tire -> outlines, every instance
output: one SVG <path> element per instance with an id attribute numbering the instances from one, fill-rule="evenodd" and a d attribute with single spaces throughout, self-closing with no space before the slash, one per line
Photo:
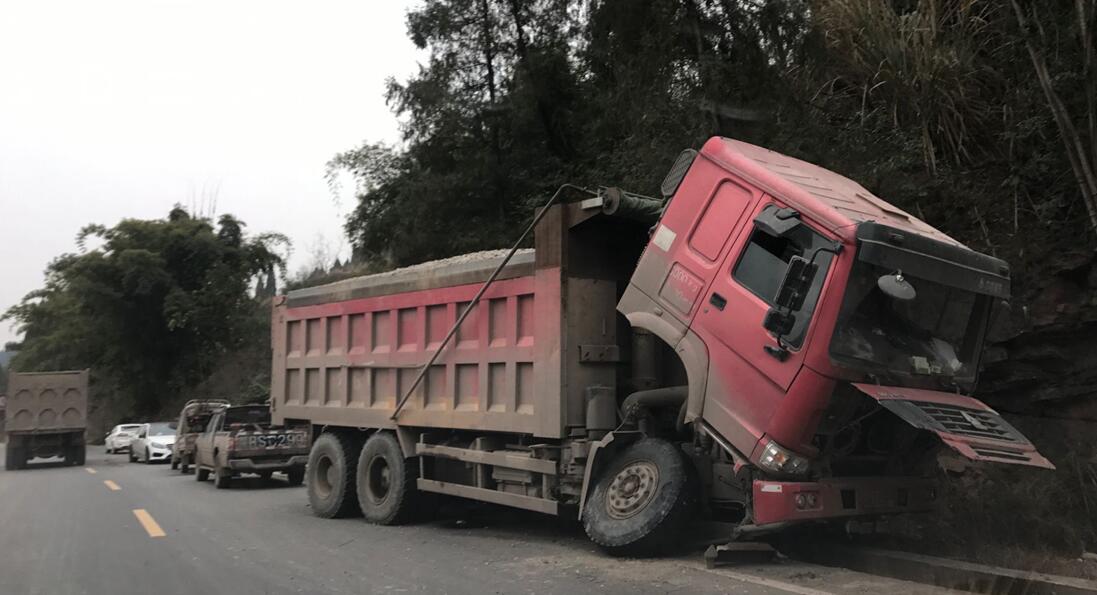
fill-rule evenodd
<path id="1" fill-rule="evenodd" d="M 151 459 L 150 453 L 148 449 L 145 450 L 144 459 L 144 463 L 147 465 L 151 465 L 153 461 Z"/>
<path id="2" fill-rule="evenodd" d="M 356 492 L 356 456 L 361 442 L 352 435 L 330 432 L 324 432 L 314 443 L 310 451 L 306 472 L 309 502 L 314 514 L 322 518 L 341 518 L 359 514 L 360 510 Z"/>
<path id="3" fill-rule="evenodd" d="M 105 448 L 105 454 L 114 454 L 112 449 L 109 446 Z"/>
<path id="4" fill-rule="evenodd" d="M 79 466 L 85 465 L 86 461 L 86 445 L 79 445 L 74 447 L 73 447 L 75 452 L 74 455 L 75 460 L 74 465 Z"/>
<path id="5" fill-rule="evenodd" d="M 231 471 L 223 467 L 217 466 L 214 472 L 214 484 L 217 489 L 227 489 L 231 487 L 232 476 Z"/>
<path id="6" fill-rule="evenodd" d="M 612 556 L 650 556 L 673 550 L 679 534 L 696 509 L 699 488 L 695 470 L 676 445 L 661 439 L 645 438 L 629 446 L 612 460 L 599 477 L 584 506 L 582 522 L 588 537 Z"/>
<path id="7" fill-rule="evenodd" d="M 190 464 L 189 455 L 182 455 L 180 462 L 180 470 L 181 474 L 189 474 L 191 469 L 190 468 L 191 462 Z"/>
<path id="8" fill-rule="evenodd" d="M 180 463 L 179 459 L 173 456 L 171 460 L 171 469 L 174 470 L 178 469 L 180 465 Z"/>
<path id="9" fill-rule="evenodd" d="M 209 477 L 209 470 L 196 465 L 195 470 L 195 477 L 198 482 L 206 482 Z"/>
<path id="10" fill-rule="evenodd" d="M 21 449 L 13 445 L 9 442 L 5 450 L 5 470 L 18 470 L 21 468 L 22 456 Z"/>
<path id="11" fill-rule="evenodd" d="M 128 454 L 128 458 L 130 463 L 134 463 L 137 462 L 137 459 L 133 452 L 132 447 Z"/>
<path id="12" fill-rule="evenodd" d="M 301 469 L 294 469 L 286 471 L 287 483 L 292 486 L 298 486 L 303 483 L 305 475 L 305 471 L 302 467 Z"/>
<path id="13" fill-rule="evenodd" d="M 269 481 L 272 477 L 273 472 L 269 471 L 264 471 L 257 474 L 261 480 L 265 481 Z"/>
<path id="14" fill-rule="evenodd" d="M 383 525 L 393 525 L 408 522 L 416 511 L 417 490 L 416 481 L 418 468 L 405 459 L 398 441 L 390 432 L 377 432 L 369 438 L 362 449 L 357 463 L 356 484 L 359 504 L 364 517 L 371 523 Z"/>

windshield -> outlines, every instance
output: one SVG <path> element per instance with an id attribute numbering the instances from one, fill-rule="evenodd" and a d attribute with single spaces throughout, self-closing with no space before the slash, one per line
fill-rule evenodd
<path id="1" fill-rule="evenodd" d="M 989 297 L 954 288 L 908 275 L 903 276 L 916 292 L 913 299 L 903 300 L 890 297 L 876 285 L 879 277 L 897 272 L 862 262 L 857 262 L 852 273 L 831 345 L 831 355 L 848 366 L 887 376 L 911 377 L 916 376 L 947 378 L 956 381 L 972 380 L 974 376 Z"/>
<path id="2" fill-rule="evenodd" d="M 133 425 L 127 425 L 119 426 L 116 430 L 117 433 L 122 434 L 136 434 L 140 428 L 140 424 L 135 424 Z"/>
<path id="3" fill-rule="evenodd" d="M 161 436 L 174 435 L 177 426 L 176 422 L 159 422 L 150 424 L 149 429 L 149 435 L 156 436 Z"/>

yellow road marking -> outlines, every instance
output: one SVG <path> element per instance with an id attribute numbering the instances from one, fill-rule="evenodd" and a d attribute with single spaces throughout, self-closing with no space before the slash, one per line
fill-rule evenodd
<path id="1" fill-rule="evenodd" d="M 119 491 L 122 489 L 116 483 L 111 480 L 104 480 L 104 484 L 112 491 Z"/>
<path id="2" fill-rule="evenodd" d="M 134 509 L 133 512 L 136 517 L 151 538 L 164 537 L 167 535 L 159 525 L 145 509 Z"/>
<path id="3" fill-rule="evenodd" d="M 90 474 L 96 474 L 97 472 L 94 468 L 88 467 L 86 467 L 85 470 Z"/>

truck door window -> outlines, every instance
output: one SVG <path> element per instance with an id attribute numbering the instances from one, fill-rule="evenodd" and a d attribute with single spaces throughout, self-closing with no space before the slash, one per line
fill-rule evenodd
<path id="1" fill-rule="evenodd" d="M 734 269 L 733 276 L 737 282 L 771 306 L 783 279 L 789 262 L 794 255 L 810 259 L 817 248 L 829 247 L 831 243 L 806 225 L 802 225 L 784 237 L 774 237 L 758 229 L 754 230 Z M 784 341 L 788 346 L 799 347 L 802 343 L 832 258 L 830 253 L 822 252 L 814 257 L 819 269 L 802 308 L 796 312 L 796 324 Z"/>

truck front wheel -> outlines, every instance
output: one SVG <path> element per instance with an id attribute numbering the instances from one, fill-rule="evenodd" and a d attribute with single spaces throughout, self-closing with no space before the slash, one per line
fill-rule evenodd
<path id="1" fill-rule="evenodd" d="M 661 439 L 645 438 L 631 445 L 619 454 L 600 475 L 584 506 L 582 519 L 587 536 L 611 555 L 651 556 L 673 548 L 681 531 L 696 508 L 698 491 L 696 474 L 683 454 L 674 444 Z"/>
<path id="2" fill-rule="evenodd" d="M 310 505 L 315 515 L 324 518 L 347 517 L 359 513 L 359 505 L 356 494 L 354 454 L 358 451 L 359 442 L 352 437 L 342 433 L 324 432 L 314 443 L 310 452 L 307 468 L 307 488 Z"/>
<path id="3" fill-rule="evenodd" d="M 364 516 L 369 522 L 384 525 L 400 524 L 408 521 L 416 509 L 415 501 L 418 491 L 416 486 L 417 466 L 405 459 L 398 441 L 390 432 L 377 432 L 366 441 L 358 461 L 357 470 L 357 484 L 358 500 Z"/>

